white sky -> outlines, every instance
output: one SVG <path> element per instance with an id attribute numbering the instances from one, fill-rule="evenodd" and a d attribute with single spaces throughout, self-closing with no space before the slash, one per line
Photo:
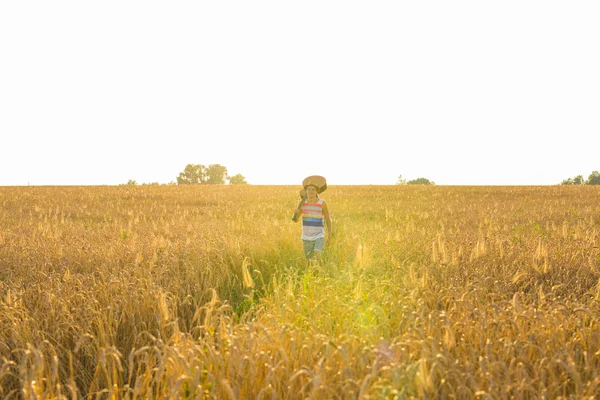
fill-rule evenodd
<path id="1" fill-rule="evenodd" d="M 222 164 L 233 175 L 241 172 L 250 184 L 299 184 L 306 175 L 325 175 L 329 184 L 394 184 L 399 174 L 408 179 L 426 177 L 442 185 L 502 185 L 555 184 L 566 178 L 600 169 L 600 2 L 596 1 L 282 1 L 22 1 L 0 1 L 0 185 L 91 185 L 174 181 L 187 164 Z"/>

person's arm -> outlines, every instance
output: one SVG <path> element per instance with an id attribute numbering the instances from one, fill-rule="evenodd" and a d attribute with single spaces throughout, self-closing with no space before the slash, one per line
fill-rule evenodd
<path id="1" fill-rule="evenodd" d="M 332 234 L 332 223 L 327 203 L 324 200 L 322 204 L 323 206 L 323 213 L 325 220 L 326 228 L 327 242 L 329 242 L 331 238 Z"/>
<path id="2" fill-rule="evenodd" d="M 294 217 L 296 217 L 297 218 L 292 220 L 295 222 L 297 222 L 301 220 L 302 218 L 302 207 L 305 200 L 304 198 L 299 201 L 298 206 L 294 212 Z"/>

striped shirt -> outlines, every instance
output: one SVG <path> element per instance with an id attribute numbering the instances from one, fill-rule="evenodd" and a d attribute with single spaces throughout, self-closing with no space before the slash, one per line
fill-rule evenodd
<path id="1" fill-rule="evenodd" d="M 325 230 L 324 225 L 323 204 L 323 200 L 319 199 L 316 203 L 309 203 L 306 201 L 302 206 L 302 226 L 303 224 L 302 237 L 303 240 L 314 240 L 325 237 L 324 232 Z"/>

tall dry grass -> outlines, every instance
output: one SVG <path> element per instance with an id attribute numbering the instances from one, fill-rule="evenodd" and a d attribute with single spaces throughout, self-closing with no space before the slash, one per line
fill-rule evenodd
<path id="1" fill-rule="evenodd" d="M 321 265 L 305 266 L 297 226 L 289 220 L 296 201 L 294 187 L 214 186 L 126 186 L 118 187 L 66 187 L 0 188 L 0 398 L 316 398 L 587 398 L 600 395 L 600 282 L 600 191 L 592 187 L 331 187 L 324 195 L 333 211 L 335 235 Z"/>

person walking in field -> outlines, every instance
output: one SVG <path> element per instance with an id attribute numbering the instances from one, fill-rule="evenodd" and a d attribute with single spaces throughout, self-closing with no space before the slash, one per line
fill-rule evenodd
<path id="1" fill-rule="evenodd" d="M 322 261 L 322 252 L 325 246 L 330 243 L 332 232 L 332 223 L 328 205 L 323 199 L 319 198 L 319 193 L 323 192 L 327 187 L 325 179 L 321 177 L 314 176 L 305 179 L 303 183 L 304 188 L 301 192 L 302 199 L 299 204 L 293 219 L 294 221 L 298 221 L 298 216 L 302 216 L 302 238 L 304 251 L 307 261 L 313 260 Z"/>

